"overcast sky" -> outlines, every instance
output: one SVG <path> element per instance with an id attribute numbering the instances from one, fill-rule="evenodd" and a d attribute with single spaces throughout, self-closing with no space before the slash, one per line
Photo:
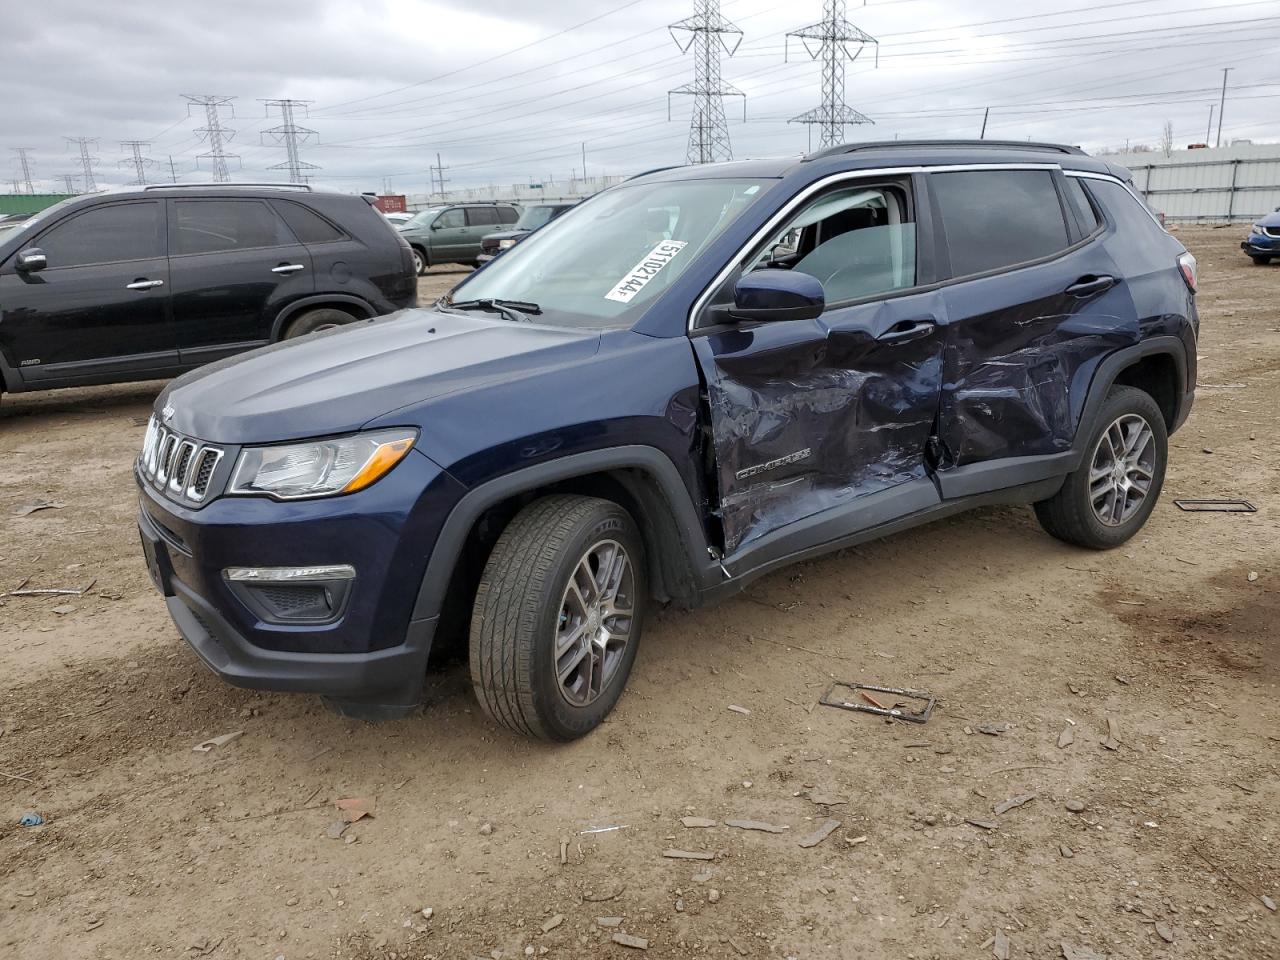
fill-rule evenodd
<path id="1" fill-rule="evenodd" d="M 18 172 L 12 147 L 29 146 L 37 188 L 51 188 L 57 174 L 78 172 L 79 150 L 64 144 L 65 136 L 95 136 L 98 184 L 128 183 L 120 140 L 152 140 L 150 177 L 168 176 L 170 155 L 181 180 L 209 180 L 200 116 L 188 116 L 182 93 L 235 96 L 223 122 L 237 132 L 227 149 L 241 156 L 232 179 L 283 179 L 284 150 L 261 134 L 280 120 L 266 117 L 261 99 L 287 97 L 314 101 L 299 123 L 317 131 L 301 156 L 318 167 L 315 182 L 345 189 L 425 192 L 437 150 L 452 187 L 580 176 L 584 141 L 588 174 L 628 173 L 685 160 L 690 101 L 676 97 L 669 122 L 666 91 L 692 79 L 693 59 L 677 49 L 665 25 L 693 14 L 692 0 L 564 0 L 547 4 L 516 0 L 132 0 L 46 0 L 36 5 L 14 5 L 0 27 L 0 193 Z M 1094 152 L 1136 142 L 1158 143 L 1165 120 L 1172 121 L 1177 146 L 1203 140 L 1225 67 L 1231 67 L 1223 139 L 1280 140 L 1280 2 L 1271 0 L 884 0 L 850 1 L 847 18 L 881 42 L 848 67 L 846 101 L 875 122 L 848 130 L 849 140 L 978 135 L 985 106 L 992 107 L 987 137 L 1075 142 Z M 746 93 L 746 121 L 739 100 L 725 103 L 735 158 L 797 154 L 808 149 L 810 130 L 786 120 L 818 104 L 820 68 L 794 39 L 784 63 L 784 34 L 821 19 L 821 0 L 722 0 L 722 14 L 744 31 L 737 54 L 723 60 L 723 78 Z"/>

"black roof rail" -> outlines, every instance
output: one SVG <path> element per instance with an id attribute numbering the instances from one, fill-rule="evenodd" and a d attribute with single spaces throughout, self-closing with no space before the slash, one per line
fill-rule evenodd
<path id="1" fill-rule="evenodd" d="M 673 164 L 650 169 L 626 178 L 627 181 L 668 170 L 675 169 L 685 165 L 679 164 Z"/>
<path id="2" fill-rule="evenodd" d="M 953 140 L 940 139 L 936 140 L 903 140 L 862 142 L 837 145 L 808 154 L 803 158 L 802 162 L 863 151 L 887 149 L 972 148 L 987 148 L 1039 152 L 1048 152 L 1069 155 L 1086 156 L 1085 152 L 1078 147 L 1044 142 L 974 139 L 967 140 L 961 139 Z"/>
<path id="3" fill-rule="evenodd" d="M 283 182 L 228 182 L 210 183 L 184 183 L 150 184 L 144 186 L 143 191 L 186 189 L 226 189 L 249 188 L 253 189 L 268 188 L 314 192 L 314 188 L 310 184 Z"/>

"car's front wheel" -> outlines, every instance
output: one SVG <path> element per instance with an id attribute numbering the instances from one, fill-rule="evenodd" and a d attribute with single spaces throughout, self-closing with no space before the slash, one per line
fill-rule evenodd
<path id="1" fill-rule="evenodd" d="M 415 272 L 419 276 L 425 275 L 429 267 L 426 256 L 419 248 L 413 246 L 412 253 Z"/>
<path id="2" fill-rule="evenodd" d="M 1264 266 L 1269 264 L 1272 258 L 1268 255 L 1250 255 L 1255 265 Z"/>
<path id="3" fill-rule="evenodd" d="M 1036 517 L 1048 534 L 1067 542 L 1094 549 L 1108 549 L 1124 543 L 1147 522 L 1162 488 L 1167 460 L 1167 434 L 1163 415 L 1150 394 L 1131 386 L 1112 387 L 1100 412 L 1080 467 L 1067 477 L 1057 495 L 1035 504 Z"/>
<path id="4" fill-rule="evenodd" d="M 331 329 L 353 322 L 356 318 L 352 315 L 336 308 L 319 308 L 305 313 L 290 322 L 282 339 L 289 340 L 313 333 Z"/>
<path id="5" fill-rule="evenodd" d="M 484 711 L 495 721 L 519 733 L 546 740 L 569 741 L 592 731 L 615 706 L 635 660 L 647 599 L 643 545 L 634 521 L 624 509 L 609 500 L 557 494 L 535 501 L 515 516 L 500 536 L 489 557 L 478 588 L 470 627 L 470 670 L 475 693 Z"/>

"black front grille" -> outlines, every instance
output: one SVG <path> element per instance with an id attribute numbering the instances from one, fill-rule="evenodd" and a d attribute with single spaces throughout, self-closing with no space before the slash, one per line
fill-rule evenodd
<path id="1" fill-rule="evenodd" d="M 262 587 L 259 591 L 262 596 L 282 618 L 328 616 L 330 611 L 324 586 L 300 585 L 298 586 L 278 586 Z"/>
<path id="2" fill-rule="evenodd" d="M 1280 227 L 1264 227 L 1263 229 L 1268 236 L 1275 238 L 1280 238 Z"/>

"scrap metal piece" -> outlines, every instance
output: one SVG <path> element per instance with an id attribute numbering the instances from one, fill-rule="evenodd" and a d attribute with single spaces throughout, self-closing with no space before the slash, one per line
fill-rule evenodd
<path id="1" fill-rule="evenodd" d="M 820 699 L 819 704 L 850 710 L 868 713 L 921 724 L 927 722 L 937 699 L 929 692 L 874 685 L 839 681 L 834 681 Z M 870 691 L 895 695 L 923 702 L 924 706 L 916 711 L 905 710 L 897 706 L 886 708 L 858 702 L 853 698 L 866 696 L 861 691 Z M 835 692 L 841 688 L 850 691 L 850 698 L 836 696 Z"/>
<path id="2" fill-rule="evenodd" d="M 1258 508 L 1248 500 L 1240 499 L 1182 499 L 1173 501 L 1176 506 L 1187 512 L 1233 512 L 1256 513 Z"/>

